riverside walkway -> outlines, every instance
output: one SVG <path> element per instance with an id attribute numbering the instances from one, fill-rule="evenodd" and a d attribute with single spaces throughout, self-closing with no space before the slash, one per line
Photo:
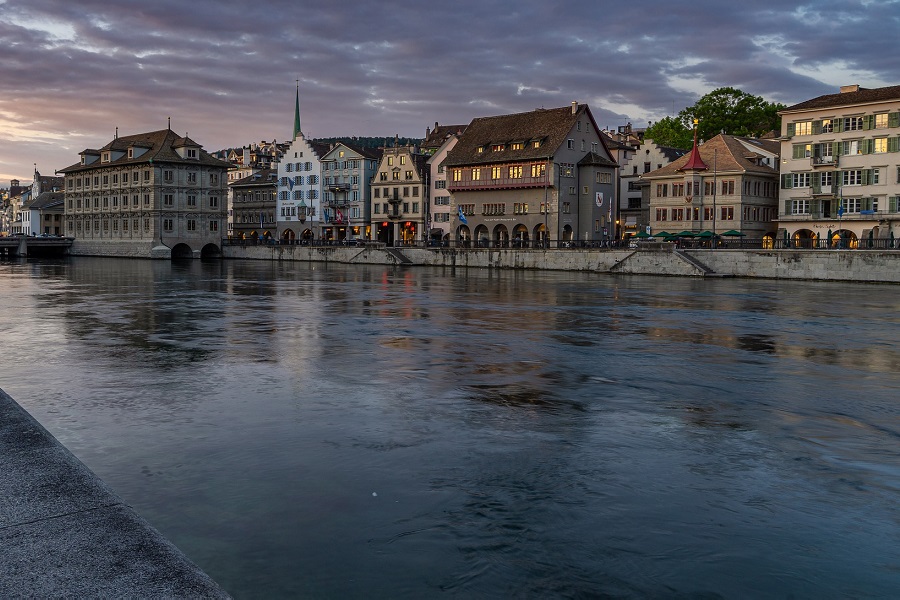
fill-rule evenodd
<path id="1" fill-rule="evenodd" d="M 0 389 L 0 566 L 0 597 L 157 598 L 229 598 L 224 591 L 116 495 L 7 394 Z"/>

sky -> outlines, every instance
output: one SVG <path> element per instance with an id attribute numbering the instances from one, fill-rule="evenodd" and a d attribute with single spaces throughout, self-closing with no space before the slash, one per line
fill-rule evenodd
<path id="1" fill-rule="evenodd" d="M 167 128 L 188 135 L 209 151 L 264 141 L 287 141 L 292 137 L 295 94 L 298 79 L 302 128 L 307 137 L 353 136 L 422 137 L 433 124 L 468 124 L 473 118 L 564 106 L 576 101 L 589 104 L 600 128 L 615 128 L 630 122 L 638 128 L 691 106 L 704 94 L 726 85 L 786 106 L 836 91 L 845 84 L 879 87 L 900 84 L 900 0 L 845 0 L 728 2 L 723 0 L 603 2 L 599 0 L 558 1 L 536 0 L 373 1 L 315 2 L 308 1 L 156 0 L 0 0 L 0 189 L 15 177 L 24 184 L 33 180 L 34 164 L 43 176 L 78 162 L 81 150 L 102 147 L 115 137 Z"/>

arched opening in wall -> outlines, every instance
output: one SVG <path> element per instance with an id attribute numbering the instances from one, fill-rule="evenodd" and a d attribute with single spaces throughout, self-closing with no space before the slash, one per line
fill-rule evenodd
<path id="1" fill-rule="evenodd" d="M 210 243 L 204 246 L 201 250 L 200 257 L 202 259 L 219 259 L 222 255 L 221 250 L 218 245 Z"/>
<path id="2" fill-rule="evenodd" d="M 813 248 L 815 241 L 815 233 L 807 229 L 803 229 L 795 231 L 792 237 L 794 247 L 808 249 Z"/>
<path id="3" fill-rule="evenodd" d="M 542 247 L 547 247 L 549 243 L 549 237 L 547 234 L 547 227 L 542 223 L 533 227 L 533 237 Z"/>
<path id="4" fill-rule="evenodd" d="M 456 239 L 458 244 L 463 247 L 469 247 L 471 244 L 471 233 L 469 227 L 466 225 L 460 225 L 456 231 Z"/>
<path id="5" fill-rule="evenodd" d="M 855 249 L 859 247 L 859 241 L 855 233 L 849 230 L 843 229 L 832 232 L 830 237 L 831 241 L 830 247 L 841 249 Z"/>
<path id="6" fill-rule="evenodd" d="M 527 226 L 523 224 L 515 225 L 513 232 L 513 245 L 516 247 L 527 247 L 529 244 L 529 232 Z"/>
<path id="7" fill-rule="evenodd" d="M 474 233 L 475 243 L 478 247 L 489 247 L 490 241 L 489 232 L 486 226 L 482 224 L 475 227 Z"/>
<path id="8" fill-rule="evenodd" d="M 493 239 L 495 247 L 508 247 L 509 241 L 510 236 L 507 227 L 503 224 L 498 224 L 493 231 Z"/>
<path id="9" fill-rule="evenodd" d="M 775 233 L 766 233 L 762 238 L 762 249 L 773 249 L 775 245 Z"/>
<path id="10" fill-rule="evenodd" d="M 288 228 L 283 231 L 281 236 L 281 240 L 285 242 L 292 243 L 295 239 L 295 233 L 292 229 Z"/>
<path id="11" fill-rule="evenodd" d="M 184 243 L 180 243 L 172 248 L 171 253 L 171 259 L 176 260 L 193 259 L 193 252 L 190 246 Z"/>
<path id="12" fill-rule="evenodd" d="M 562 234 L 562 241 L 569 242 L 573 241 L 574 234 L 573 230 L 571 226 L 567 224 L 563 227 Z"/>

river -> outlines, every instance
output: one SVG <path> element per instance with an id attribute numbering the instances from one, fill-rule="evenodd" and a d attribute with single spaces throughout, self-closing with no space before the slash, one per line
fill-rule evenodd
<path id="1" fill-rule="evenodd" d="M 3 351 L 0 385 L 123 498 L 236 598 L 497 598 L 502 597 L 891 598 L 900 587 L 900 287 L 884 285 L 620 276 L 579 273 L 414 268 L 238 261 L 172 263 L 122 259 L 74 258 L 0 261 L 0 329 Z"/>

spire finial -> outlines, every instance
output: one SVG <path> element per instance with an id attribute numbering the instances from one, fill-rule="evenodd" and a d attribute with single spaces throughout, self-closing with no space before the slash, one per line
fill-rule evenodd
<path id="1" fill-rule="evenodd" d="M 168 117 L 167 120 L 167 129 L 171 130 L 171 117 Z"/>
<path id="2" fill-rule="evenodd" d="M 299 78 L 296 81 L 297 86 L 296 89 L 294 129 L 294 140 L 297 136 L 301 131 L 300 117 L 299 108 Z"/>

